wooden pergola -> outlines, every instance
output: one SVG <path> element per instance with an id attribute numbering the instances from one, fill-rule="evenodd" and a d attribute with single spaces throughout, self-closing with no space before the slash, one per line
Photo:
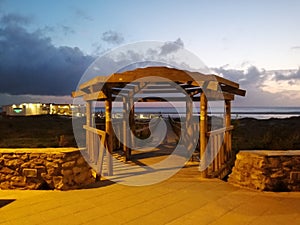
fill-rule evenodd
<path id="1" fill-rule="evenodd" d="M 112 101 L 120 101 L 120 95 L 123 102 L 123 112 L 129 112 L 129 119 L 130 123 L 123 118 L 122 126 L 124 138 L 123 149 L 125 153 L 126 159 L 130 159 L 131 151 L 127 144 L 133 139 L 128 135 L 129 123 L 134 130 L 134 101 L 140 101 L 147 102 L 166 101 L 163 95 L 167 96 L 168 101 L 174 101 L 186 102 L 186 118 L 187 130 L 192 122 L 193 113 L 192 102 L 200 102 L 199 138 L 200 142 L 200 157 L 202 167 L 209 158 L 205 154 L 207 147 L 214 157 L 210 166 L 210 170 L 206 167 L 201 173 L 203 177 L 222 177 L 226 173 L 225 169 L 228 163 L 232 158 L 231 139 L 231 131 L 233 128 L 231 125 L 231 101 L 234 100 L 235 95 L 245 96 L 246 91 L 239 88 L 239 84 L 219 76 L 215 75 L 209 75 L 166 67 L 146 67 L 120 73 L 115 73 L 108 76 L 98 76 L 80 85 L 78 90 L 72 93 L 73 98 L 82 97 L 86 103 L 86 124 L 84 127 L 86 131 L 86 147 L 88 152 L 90 163 L 93 163 L 99 176 L 102 170 L 103 160 L 106 151 L 112 154 L 113 150 L 114 132 L 112 128 Z M 216 101 L 225 101 L 224 118 L 224 124 L 223 128 L 216 130 L 208 130 L 208 101 Z M 96 128 L 92 116 L 92 101 L 104 101 L 105 105 L 105 130 L 100 130 Z M 112 158 L 111 154 L 107 154 L 108 176 L 113 174 Z M 170 83 L 176 83 L 176 87 Z M 188 102 L 187 97 L 192 100 Z"/>

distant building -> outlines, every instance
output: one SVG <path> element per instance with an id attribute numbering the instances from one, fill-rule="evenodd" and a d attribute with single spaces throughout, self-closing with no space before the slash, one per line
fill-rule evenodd
<path id="1" fill-rule="evenodd" d="M 2 114 L 6 116 L 26 116 L 45 115 L 49 114 L 54 115 L 77 116 L 79 117 L 85 115 L 85 107 L 80 105 L 64 104 L 34 103 L 24 103 L 20 104 L 17 104 L 2 106 Z"/>
<path id="2" fill-rule="evenodd" d="M 2 106 L 2 112 L 4 115 L 11 116 L 26 116 L 39 115 L 48 114 L 48 109 L 46 105 L 47 104 L 35 103 L 23 103 L 21 104 L 17 104 Z"/>

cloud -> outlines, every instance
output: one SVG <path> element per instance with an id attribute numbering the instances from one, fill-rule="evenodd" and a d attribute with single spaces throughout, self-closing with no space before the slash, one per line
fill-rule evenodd
<path id="1" fill-rule="evenodd" d="M 234 104 L 241 106 L 293 106 L 296 102 L 300 102 L 300 95 L 299 91 L 297 91 L 300 87 L 297 81 L 300 81 L 300 74 L 299 70 L 297 71 L 285 70 L 267 71 L 263 69 L 259 69 L 252 65 L 247 65 L 247 68 L 241 69 L 230 69 L 226 66 L 218 68 L 212 68 L 215 74 L 220 75 L 226 78 L 239 83 L 241 88 L 247 90 L 246 97 L 247 98 L 237 97 Z"/>
<path id="2" fill-rule="evenodd" d="M 76 31 L 72 28 L 68 26 L 64 25 L 63 26 L 62 24 L 61 29 L 64 34 L 65 35 L 74 34 L 75 32 Z"/>
<path id="3" fill-rule="evenodd" d="M 27 25 L 31 23 L 33 18 L 25 16 L 19 14 L 11 13 L 9 14 L 7 14 L 1 17 L 0 23 L 3 25 L 7 26 L 8 24 L 9 26 L 16 25 Z"/>
<path id="4" fill-rule="evenodd" d="M 75 16 L 78 18 L 89 21 L 92 21 L 95 20 L 84 11 L 80 9 L 75 9 Z"/>
<path id="5" fill-rule="evenodd" d="M 120 44 L 124 41 L 124 37 L 119 33 L 115 31 L 110 30 L 108 31 L 107 31 L 103 33 L 102 32 L 102 36 L 101 39 L 106 42 L 110 44 Z"/>
<path id="6" fill-rule="evenodd" d="M 63 96 L 43 95 L 16 95 L 4 94 L 0 93 L 0 107 L 4 105 L 16 104 L 27 103 L 33 103 L 37 102 L 44 103 L 50 103 L 71 104 L 73 100 L 73 98 L 69 95 Z"/>
<path id="7" fill-rule="evenodd" d="M 275 71 L 274 74 L 274 75 L 273 79 L 277 81 L 288 81 L 291 83 L 289 84 L 294 84 L 297 80 L 300 81 L 300 68 L 296 71 L 289 71 L 284 73 L 279 71 L 280 72 Z"/>
<path id="8" fill-rule="evenodd" d="M 291 50 L 300 50 L 300 46 L 293 46 L 292 45 Z"/>
<path id="9" fill-rule="evenodd" d="M 86 69 L 94 59 L 90 56 L 84 55 L 78 47 L 73 48 L 65 46 L 55 47 L 52 43 L 50 38 L 44 36 L 40 30 L 30 32 L 23 26 L 27 20 L 20 16 L 15 15 L 9 17 L 5 16 L 1 18 L 0 37 L 0 74 L 1 78 L 0 87 L 0 92 L 16 95 L 26 94 L 39 95 L 69 95 L 76 87 L 78 81 Z"/>
<path id="10" fill-rule="evenodd" d="M 226 78 L 239 83 L 242 85 L 252 85 L 259 86 L 265 81 L 267 77 L 266 72 L 265 70 L 260 70 L 256 67 L 251 65 L 245 69 L 239 69 L 241 70 L 233 69 L 227 69 L 223 67 L 217 68 L 212 68 L 212 70 L 218 74 L 219 74 Z"/>
<path id="11" fill-rule="evenodd" d="M 166 42 L 162 47 L 161 45 L 161 50 L 160 55 L 167 55 L 174 52 L 178 51 L 179 49 L 184 47 L 184 45 L 183 41 L 179 38 L 173 42 Z"/>

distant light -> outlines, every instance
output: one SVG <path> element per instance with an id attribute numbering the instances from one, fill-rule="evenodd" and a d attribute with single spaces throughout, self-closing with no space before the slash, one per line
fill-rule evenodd
<path id="1" fill-rule="evenodd" d="M 13 111 L 18 114 L 22 112 L 22 108 L 14 108 Z"/>

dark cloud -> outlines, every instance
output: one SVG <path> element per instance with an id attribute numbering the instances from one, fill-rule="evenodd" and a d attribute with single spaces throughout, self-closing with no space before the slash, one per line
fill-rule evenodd
<path id="1" fill-rule="evenodd" d="M 21 94 L 48 95 L 69 95 L 76 87 L 77 83 L 87 67 L 94 59 L 90 56 L 85 56 L 79 48 L 73 48 L 65 46 L 55 47 L 51 42 L 51 38 L 43 36 L 40 30 L 30 32 L 20 24 L 25 24 L 21 16 L 11 16 L 10 19 L 6 16 L 1 18 L 2 25 L 0 28 L 0 74 L 1 78 L 0 87 L 0 93 L 7 93 L 16 95 Z"/>
<path id="2" fill-rule="evenodd" d="M 254 66 L 250 66 L 245 70 L 227 69 L 223 67 L 217 68 L 212 68 L 212 70 L 226 78 L 232 80 L 241 84 L 242 85 L 252 85 L 259 86 L 264 82 L 267 77 L 265 73 L 267 71 L 263 70 L 259 70 Z"/>
<path id="3" fill-rule="evenodd" d="M 115 31 L 110 30 L 108 31 L 107 31 L 103 33 L 102 32 L 102 36 L 101 39 L 106 42 L 110 44 L 120 44 L 124 41 L 124 37 L 119 33 Z"/>
<path id="4" fill-rule="evenodd" d="M 8 26 L 23 25 L 27 25 L 31 23 L 33 18 L 25 16 L 19 14 L 11 13 L 9 14 L 7 14 L 1 17 L 0 22 L 1 24 L 5 26 L 10 25 Z"/>
<path id="5" fill-rule="evenodd" d="M 167 55 L 173 52 L 175 52 L 179 50 L 179 49 L 184 47 L 184 43 L 183 42 L 179 37 L 176 41 L 172 42 L 166 42 L 161 48 L 160 56 L 161 55 Z"/>
<path id="6" fill-rule="evenodd" d="M 295 84 L 296 81 L 300 81 L 300 67 L 297 71 L 293 71 L 285 72 L 276 71 L 275 70 L 273 79 L 277 81 L 288 81 L 291 85 Z"/>
<path id="7" fill-rule="evenodd" d="M 240 106 L 250 106 L 248 105 L 257 106 L 284 106 L 282 105 L 290 106 L 295 104 L 295 101 L 298 101 L 299 97 L 299 92 L 292 90 L 287 89 L 285 90 L 279 90 L 271 92 L 267 91 L 270 86 L 268 88 L 268 81 L 285 81 L 289 85 L 296 85 L 298 80 L 300 80 L 300 68 L 298 71 L 288 70 L 280 70 L 272 71 L 260 70 L 253 66 L 248 66 L 248 68 L 239 70 L 233 69 L 228 69 L 227 66 L 217 68 L 211 68 L 214 73 L 239 83 L 242 89 L 247 90 L 246 97 L 247 98 L 237 97 L 234 103 Z"/>

